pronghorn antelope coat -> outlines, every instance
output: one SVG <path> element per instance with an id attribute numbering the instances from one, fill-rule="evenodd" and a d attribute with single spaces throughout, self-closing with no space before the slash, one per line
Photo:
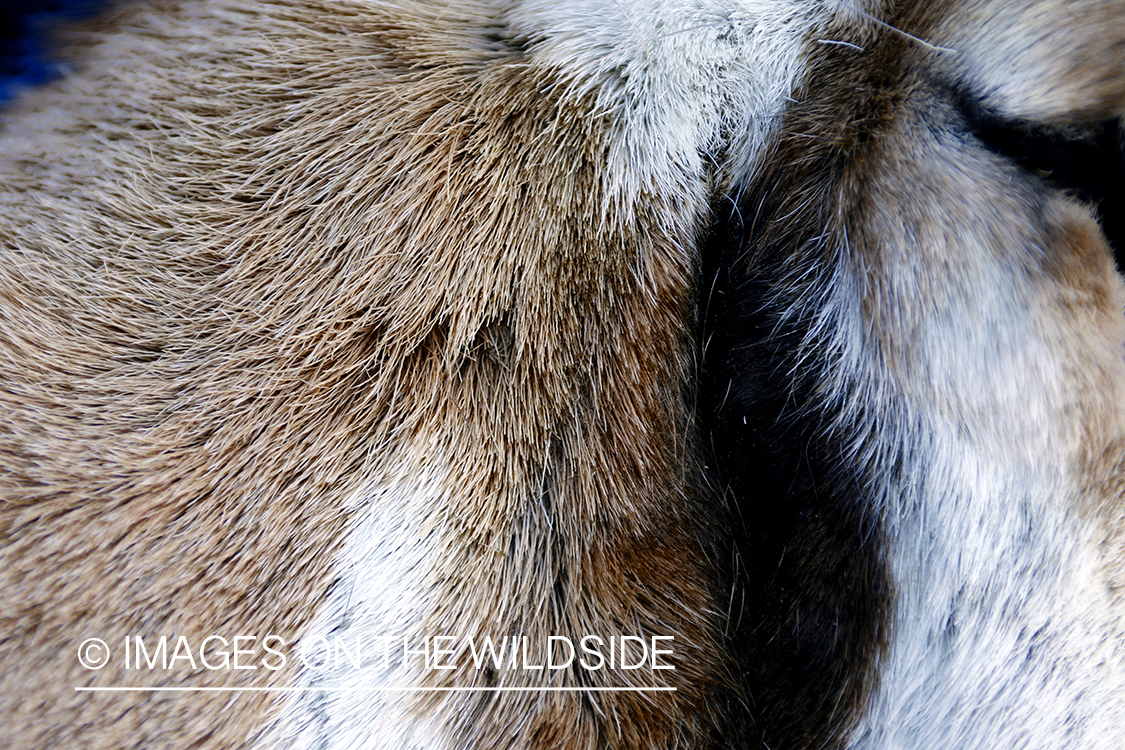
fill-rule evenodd
<path id="1" fill-rule="evenodd" d="M 1125 742 L 1125 290 L 1092 208 L 1065 185 L 985 137 L 1000 126 L 1076 142 L 1125 115 L 1125 5 L 1119 0 L 441 0 L 128 0 L 56 33 L 67 75 L 18 96 L 0 112 L 0 732 L 16 748 L 759 748 L 920 749 L 1121 748 Z"/>

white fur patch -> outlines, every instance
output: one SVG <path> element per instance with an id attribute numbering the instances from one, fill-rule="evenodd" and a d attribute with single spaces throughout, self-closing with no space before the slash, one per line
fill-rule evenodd
<path id="1" fill-rule="evenodd" d="M 804 49 L 815 29 L 831 19 L 840 6 L 807 0 L 670 0 L 666 2 L 581 0 L 555 2 L 541 0 L 519 4 L 507 14 L 512 28 L 542 41 L 542 54 L 560 68 L 560 77 L 577 81 L 581 90 L 596 90 L 599 110 L 592 115 L 610 118 L 615 134 L 607 161 L 612 187 L 607 195 L 623 202 L 625 212 L 638 194 L 666 189 L 680 183 L 680 174 L 701 175 L 714 168 L 718 175 L 718 187 L 725 190 L 748 174 L 786 105 L 804 69 Z M 706 202 L 709 195 L 681 197 Z"/>
<path id="2" fill-rule="evenodd" d="M 1125 718 L 1125 632 L 1112 614 L 1109 592 L 1099 585 L 1094 530 L 1069 510 L 1067 478 L 1058 466 L 1015 465 L 1004 468 L 995 461 L 979 460 L 979 450 L 948 430 L 938 430 L 931 442 L 914 446 L 917 461 L 905 472 L 910 478 L 896 497 L 887 498 L 892 572 L 898 588 L 889 654 L 880 666 L 876 694 L 849 747 L 858 748 L 1117 748 Z"/>
<path id="3" fill-rule="evenodd" d="M 1067 446 L 1074 445 L 1076 386 L 1067 379 L 1057 346 L 1059 311 L 1043 304 L 1019 215 L 1000 223 L 984 211 L 974 225 L 972 185 L 957 199 L 947 196 L 943 205 L 958 229 L 943 255 L 917 237 L 897 236 L 891 216 L 919 210 L 903 201 L 890 202 L 880 225 L 880 268 L 859 270 L 840 260 L 815 331 L 832 335 L 827 352 L 840 364 L 828 370 L 826 392 L 848 397 L 843 433 L 858 422 L 858 436 L 876 439 L 863 447 L 875 481 L 894 591 L 888 652 L 877 665 L 873 698 L 846 746 L 852 750 L 955 748 L 1084 748 L 1110 750 L 1121 747 L 1125 724 L 1125 619 L 1100 570 L 1100 522 L 1079 510 L 1089 505 Z M 884 336 L 898 336 L 891 368 L 864 325 L 861 289 L 875 277 L 880 285 Z M 956 252 L 973 264 L 958 275 L 925 256 L 949 258 Z M 982 186 L 1000 180 L 1004 173 L 982 167 L 972 172 Z M 917 281 L 939 275 L 941 293 L 924 294 Z M 942 156 L 953 161 L 968 158 L 949 149 Z M 920 178 L 916 181 L 922 194 L 933 185 Z M 1101 363 L 1108 370 L 1122 367 L 1119 360 Z M 940 204 L 923 214 L 943 217 Z M 928 314 L 916 314 L 924 298 Z"/>
<path id="4" fill-rule="evenodd" d="M 362 747 L 431 750 L 450 746 L 442 727 L 429 724 L 409 711 L 418 694 L 400 690 L 381 692 L 372 689 L 417 687 L 424 672 L 420 658 L 402 659 L 403 639 L 412 646 L 421 642 L 421 619 L 434 608 L 437 593 L 428 576 L 439 564 L 442 550 L 441 529 L 435 516 L 441 514 L 443 487 L 449 486 L 436 461 L 415 469 L 369 483 L 351 501 L 355 514 L 353 528 L 337 562 L 337 583 L 313 625 L 301 639 L 306 660 L 296 687 L 328 689 L 323 692 L 302 692 L 291 700 L 269 744 L 282 743 L 285 747 L 327 750 Z"/>

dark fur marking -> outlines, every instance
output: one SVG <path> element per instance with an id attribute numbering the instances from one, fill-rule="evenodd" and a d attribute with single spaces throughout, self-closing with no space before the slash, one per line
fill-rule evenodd
<path id="1" fill-rule="evenodd" d="M 738 265 L 719 270 L 709 318 L 714 327 L 704 364 L 701 411 L 706 417 L 719 471 L 735 510 L 735 548 L 741 559 L 733 636 L 750 704 L 751 721 L 746 728 L 748 746 L 823 746 L 863 703 L 865 677 L 883 640 L 884 620 L 891 594 L 878 526 L 859 471 L 841 458 L 834 438 L 824 432 L 830 417 L 824 413 L 813 390 L 814 373 L 806 373 L 794 383 L 786 377 L 795 367 L 796 348 L 805 331 L 790 327 L 775 329 L 780 311 L 765 301 L 777 291 L 767 276 L 751 277 Z M 719 227 L 712 257 L 731 257 L 744 251 L 736 227 Z"/>
<path id="2" fill-rule="evenodd" d="M 892 120 L 906 86 L 900 78 L 902 45 L 895 40 L 865 41 L 869 55 L 838 48 L 823 50 L 814 62 L 808 90 L 790 113 L 756 182 L 742 187 L 740 201 L 716 212 L 721 217 L 704 257 L 705 278 L 714 280 L 706 305 L 701 405 L 721 481 L 734 507 L 734 547 L 741 561 L 734 641 L 749 703 L 750 720 L 744 729 L 747 747 L 840 747 L 875 686 L 876 661 L 886 646 L 893 593 L 871 477 L 894 482 L 902 463 L 895 455 L 880 455 L 868 437 L 848 456 L 843 447 L 860 437 L 841 427 L 841 394 L 824 394 L 819 387 L 834 366 L 831 357 L 803 360 L 801 351 L 830 352 L 829 343 L 813 330 L 816 315 L 831 282 L 834 248 L 841 246 L 839 201 L 882 127 Z"/>

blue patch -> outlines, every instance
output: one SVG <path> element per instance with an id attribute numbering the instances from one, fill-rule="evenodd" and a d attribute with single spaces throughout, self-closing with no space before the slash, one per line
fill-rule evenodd
<path id="1" fill-rule="evenodd" d="M 39 85 L 62 74 L 63 67 L 53 53 L 50 40 L 50 30 L 60 23 L 92 15 L 109 4 L 105 0 L 0 0 L 0 104 L 8 100 L 21 88 Z"/>

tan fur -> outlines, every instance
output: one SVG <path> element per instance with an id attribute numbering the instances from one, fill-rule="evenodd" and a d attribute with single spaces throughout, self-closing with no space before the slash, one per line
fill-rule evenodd
<path id="1" fill-rule="evenodd" d="M 604 186 L 594 177 L 605 131 L 517 42 L 482 42 L 475 6 L 382 8 L 372 4 L 306 5 L 298 0 L 261 7 L 156 3 L 126 9 L 73 38 L 69 53 L 83 72 L 39 92 L 5 116 L 4 200 L 2 291 L 4 305 L 1 431 L 16 440 L 3 454 L 3 551 L 4 715 L 19 746 L 243 746 L 272 704 L 265 696 L 90 696 L 71 692 L 74 685 L 145 684 L 146 675 L 78 670 L 73 651 L 88 634 L 116 643 L 129 633 L 277 633 L 295 640 L 328 588 L 348 494 L 381 472 L 381 456 L 406 448 L 412 472 L 440 454 L 454 460 L 435 532 L 454 547 L 431 581 L 451 609 L 432 613 L 442 628 L 559 633 L 675 633 L 677 670 L 633 676 L 681 687 L 655 702 L 633 694 L 604 694 L 595 707 L 570 696 L 418 701 L 417 711 L 454 724 L 465 742 L 524 747 L 670 747 L 707 731 L 696 716 L 723 673 L 715 590 L 693 527 L 704 525 L 686 416 L 691 406 L 692 243 L 703 220 L 696 207 L 651 198 L 621 225 L 601 220 Z M 281 685 L 290 675 L 240 673 L 237 685 Z M 176 681 L 178 685 L 232 684 L 221 675 Z"/>

